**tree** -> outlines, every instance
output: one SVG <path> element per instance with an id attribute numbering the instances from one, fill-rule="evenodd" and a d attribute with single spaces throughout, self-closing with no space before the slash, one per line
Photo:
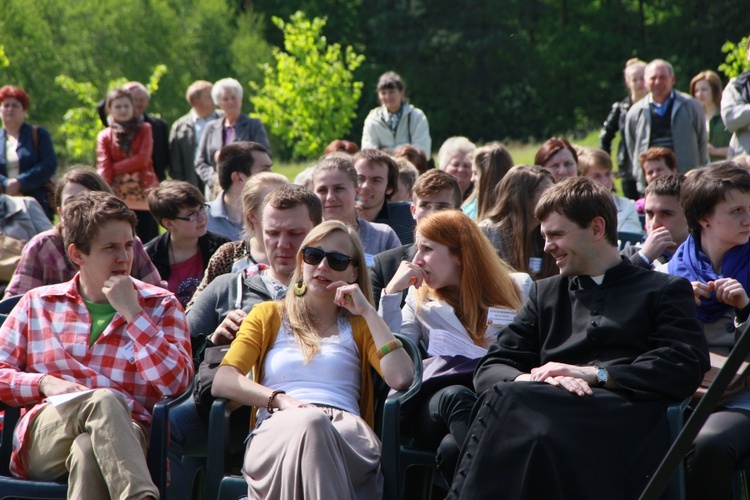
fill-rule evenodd
<path id="1" fill-rule="evenodd" d="M 353 72 L 364 62 L 364 56 L 356 54 L 350 45 L 343 50 L 338 43 L 329 44 L 321 32 L 327 20 L 318 18 L 309 19 L 299 10 L 286 22 L 275 16 L 271 20 L 284 34 L 284 51 L 274 48 L 275 68 L 268 64 L 263 66 L 264 82 L 262 89 L 251 81 L 250 86 L 258 93 L 250 99 L 255 108 L 255 115 L 263 121 L 266 126 L 286 144 L 292 148 L 292 155 L 296 158 L 307 158 L 319 156 L 327 144 L 332 140 L 344 137 L 350 130 L 362 89 L 362 82 L 354 81 Z"/>
<path id="2" fill-rule="evenodd" d="M 54 79 L 58 85 L 68 92 L 74 95 L 82 106 L 73 107 L 67 110 L 64 115 L 64 122 L 56 131 L 64 137 L 67 154 L 72 157 L 90 164 L 95 164 L 96 154 L 97 135 L 101 128 L 97 107 L 100 95 L 96 87 L 90 82 L 78 82 L 66 75 L 59 75 Z M 158 90 L 160 80 L 167 71 L 166 65 L 156 65 L 146 85 L 151 96 Z M 120 78 L 109 82 L 108 91 L 123 85 L 127 82 L 127 78 Z"/>
<path id="3" fill-rule="evenodd" d="M 747 58 L 747 48 L 750 37 L 744 37 L 737 45 L 728 40 L 722 47 L 722 52 L 727 54 L 725 62 L 719 65 L 719 70 L 723 72 L 730 79 L 750 70 L 750 62 Z"/>
<path id="4" fill-rule="evenodd" d="M 4 66 L 0 55 L 0 83 L 23 87 L 30 96 L 29 122 L 50 130 L 61 165 L 91 161 L 95 143 L 85 144 L 81 140 L 95 138 L 95 129 L 102 126 L 93 109 L 81 109 L 89 105 L 81 92 L 98 102 L 106 93 L 110 83 L 120 78 L 146 83 L 157 65 L 163 64 L 170 69 L 159 82 L 160 90 L 151 101 L 149 111 L 171 122 L 188 111 L 189 106 L 185 99 L 185 89 L 197 79 L 213 81 L 230 75 L 244 81 L 261 81 L 262 76 L 257 64 L 272 61 L 271 48 L 262 37 L 263 17 L 249 11 L 238 18 L 233 3 L 226 0 L 149 0 L 145 1 L 83 0 L 64 2 L 57 0 L 4 0 L 0 22 L 3 50 L 12 64 Z M 84 113 L 75 119 L 82 123 L 88 118 L 92 119 L 87 133 L 75 132 L 66 127 L 64 136 L 58 131 L 71 117 L 68 112 L 75 109 Z M 77 82 L 89 82 L 93 88 L 75 88 Z M 56 82 L 57 75 L 71 77 Z"/>

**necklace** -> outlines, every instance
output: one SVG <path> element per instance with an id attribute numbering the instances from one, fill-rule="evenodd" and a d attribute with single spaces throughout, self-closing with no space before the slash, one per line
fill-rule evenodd
<path id="1" fill-rule="evenodd" d="M 321 331 L 321 337 L 325 337 L 327 335 L 324 335 L 335 326 L 337 325 L 339 317 L 336 317 L 333 322 L 329 324 L 326 328 Z"/>

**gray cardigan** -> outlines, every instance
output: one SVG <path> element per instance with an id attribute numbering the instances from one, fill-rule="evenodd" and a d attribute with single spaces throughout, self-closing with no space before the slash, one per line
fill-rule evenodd
<path id="1" fill-rule="evenodd" d="M 217 173 L 214 158 L 215 153 L 223 147 L 223 119 L 217 119 L 207 124 L 201 139 L 195 163 L 195 171 L 204 183 L 211 185 L 216 181 Z M 271 155 L 270 144 L 265 130 L 261 121 L 242 114 L 235 125 L 235 130 L 232 142 L 251 141 L 259 143 L 266 147 Z"/>
<path id="2" fill-rule="evenodd" d="M 742 94 L 735 84 L 737 79 L 735 78 L 728 83 L 723 92 L 721 102 L 721 115 L 727 129 L 733 133 L 729 146 L 728 158 L 732 158 L 739 155 L 750 153 L 750 103 L 747 99 L 743 98 Z"/>
<path id="3" fill-rule="evenodd" d="M 272 299 L 259 273 L 254 274 L 248 277 L 245 272 L 223 274 L 215 278 L 201 293 L 187 312 L 187 321 L 189 330 L 194 347 L 197 341 L 201 348 L 205 338 L 211 335 L 231 311 L 239 308 L 249 313 L 254 305 Z"/>
<path id="4" fill-rule="evenodd" d="M 401 242 L 393 229 L 386 224 L 370 222 L 358 218 L 360 238 L 365 254 L 372 256 L 384 251 L 402 246 Z"/>

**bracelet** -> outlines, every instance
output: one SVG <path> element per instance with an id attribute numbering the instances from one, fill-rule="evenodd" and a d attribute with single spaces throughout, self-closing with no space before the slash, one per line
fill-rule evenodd
<path id="1" fill-rule="evenodd" d="M 274 390 L 269 397 L 266 405 L 266 409 L 270 415 L 271 414 L 275 412 L 274 408 L 272 407 L 272 403 L 278 394 L 286 394 L 286 392 L 282 390 Z"/>
<path id="2" fill-rule="evenodd" d="M 403 343 L 399 339 L 395 339 L 385 344 L 376 351 L 376 355 L 378 359 L 381 359 L 390 352 L 403 347 Z"/>

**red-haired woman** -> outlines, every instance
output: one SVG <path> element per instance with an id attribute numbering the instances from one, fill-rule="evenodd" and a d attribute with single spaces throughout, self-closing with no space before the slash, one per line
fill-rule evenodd
<path id="1" fill-rule="evenodd" d="M 112 188 L 114 194 L 123 200 L 139 216 L 136 231 L 142 241 L 147 242 L 158 236 L 158 226 L 154 218 L 149 214 L 145 191 L 160 184 L 154 170 L 152 162 L 153 140 L 150 124 L 144 122 L 141 117 L 134 115 L 133 95 L 123 89 L 116 89 L 107 94 L 106 105 L 109 126 L 98 134 L 97 143 L 97 171 Z"/>
<path id="2" fill-rule="evenodd" d="M 545 142 L 536 153 L 534 163 L 548 171 L 552 174 L 556 183 L 568 178 L 577 176 L 577 166 L 578 160 L 576 151 L 572 144 L 565 138 L 561 138 L 553 137 Z"/>
<path id="3" fill-rule="evenodd" d="M 11 86 L 3 86 L 0 90 L 0 118 L 2 125 L 0 132 L 0 185 L 4 193 L 13 196 L 32 196 L 39 202 L 48 217 L 52 220 L 53 215 L 46 186 L 56 171 L 57 159 L 50 136 L 47 130 L 41 127 L 33 127 L 25 123 L 30 102 L 27 94 L 22 88 Z"/>
<path id="4" fill-rule="evenodd" d="M 404 261 L 383 291 L 379 312 L 393 331 L 399 331 L 415 342 L 425 345 L 430 358 L 425 361 L 425 377 L 421 392 L 414 404 L 414 435 L 419 445 L 428 449 L 438 449 L 438 468 L 449 483 L 452 479 L 460 448 L 468 430 L 470 413 L 477 396 L 472 391 L 471 375 L 477 362 L 483 355 L 501 327 L 513 318 L 527 296 L 532 282 L 528 273 L 514 273 L 498 256 L 490 243 L 473 221 L 462 212 L 450 210 L 432 214 L 420 220 L 416 230 L 417 253 L 411 262 Z M 410 287 L 405 305 L 400 309 L 402 291 Z M 446 368 L 452 371 L 452 376 L 437 375 L 437 370 L 444 374 Z"/>

